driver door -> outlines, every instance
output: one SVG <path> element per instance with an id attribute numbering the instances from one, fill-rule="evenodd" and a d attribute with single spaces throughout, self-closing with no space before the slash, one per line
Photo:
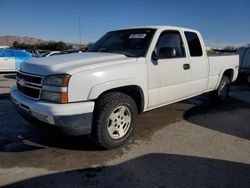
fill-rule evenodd
<path id="1" fill-rule="evenodd" d="M 149 89 L 149 102 L 148 107 L 153 108 L 177 101 L 183 98 L 187 97 L 187 93 L 188 85 L 190 77 L 190 67 L 189 60 L 186 55 L 186 51 L 184 47 L 183 38 L 179 31 L 172 30 L 168 30 L 161 33 L 152 56 L 152 59 L 150 63 L 148 63 Z M 156 56 L 158 58 L 153 58 Z"/>

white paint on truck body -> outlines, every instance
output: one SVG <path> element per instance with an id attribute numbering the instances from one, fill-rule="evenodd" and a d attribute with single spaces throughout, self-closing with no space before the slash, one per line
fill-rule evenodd
<path id="1" fill-rule="evenodd" d="M 141 89 L 143 96 L 144 111 L 149 110 L 185 99 L 210 91 L 217 89 L 224 72 L 227 70 L 233 70 L 232 82 L 236 79 L 238 74 L 239 59 L 239 55 L 211 57 L 207 57 L 206 49 L 200 33 L 194 30 L 183 28 L 168 26 L 146 26 L 144 27 L 137 27 L 131 29 L 147 28 L 151 28 L 156 30 L 145 57 L 134 58 L 119 54 L 96 52 L 89 52 L 77 54 L 70 54 L 37 59 L 33 58 L 22 63 L 21 67 L 21 71 L 31 74 L 46 76 L 50 75 L 67 74 L 71 75 L 68 86 L 68 100 L 69 104 L 80 103 L 84 105 L 83 101 L 95 101 L 102 93 L 112 89 L 128 86 L 137 86 Z M 182 39 L 185 52 L 185 56 L 180 58 L 162 59 L 158 59 L 156 63 L 152 58 L 152 54 L 159 38 L 162 33 L 167 31 L 175 31 L 179 32 Z M 185 32 L 194 32 L 199 38 L 202 51 L 202 55 L 198 57 L 191 57 L 187 40 L 185 36 Z M 184 65 L 189 66 L 189 69 L 184 70 Z M 31 104 L 36 106 L 36 100 Z M 60 104 L 56 106 L 60 109 Z M 54 102 L 49 104 L 53 106 Z M 89 111 L 93 110 L 92 107 Z"/>

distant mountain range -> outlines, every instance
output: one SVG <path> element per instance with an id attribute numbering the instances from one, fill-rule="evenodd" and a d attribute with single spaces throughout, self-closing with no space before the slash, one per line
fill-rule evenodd
<path id="1" fill-rule="evenodd" d="M 19 43 L 35 44 L 39 43 L 43 43 L 50 42 L 45 40 L 44 40 L 31 37 L 23 36 L 25 37 L 17 36 L 8 35 L 6 36 L 0 36 L 0 45 L 8 46 L 12 46 L 13 42 L 16 41 Z"/>
<path id="2" fill-rule="evenodd" d="M 12 46 L 15 41 L 17 41 L 19 43 L 24 43 L 33 45 L 34 44 L 42 43 L 55 42 L 59 42 L 57 41 L 51 40 L 47 40 L 39 39 L 31 37 L 25 36 L 24 37 L 20 36 L 7 35 L 5 36 L 0 36 L 0 46 Z M 66 43 L 66 44 L 74 46 L 79 46 L 79 44 L 70 43 Z"/>

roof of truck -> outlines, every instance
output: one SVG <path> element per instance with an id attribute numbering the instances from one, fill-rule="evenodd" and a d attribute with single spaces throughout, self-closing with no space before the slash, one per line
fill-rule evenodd
<path id="1" fill-rule="evenodd" d="M 187 28 L 174 26 L 160 25 L 148 25 L 144 26 L 135 26 L 127 28 L 119 29 L 116 30 L 130 29 L 134 29 L 145 28 L 160 29 L 175 29 L 182 30 L 193 31 L 197 32 L 198 31 L 193 29 Z"/>

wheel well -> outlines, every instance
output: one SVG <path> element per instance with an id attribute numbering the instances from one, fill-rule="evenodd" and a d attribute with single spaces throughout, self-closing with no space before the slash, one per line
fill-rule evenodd
<path id="1" fill-rule="evenodd" d="M 234 73 L 233 69 L 230 69 L 226 70 L 223 74 L 223 76 L 227 76 L 230 80 L 231 81 L 232 81 Z"/>
<path id="2" fill-rule="evenodd" d="M 130 86 L 127 86 L 111 89 L 104 92 L 100 95 L 99 95 L 98 99 L 99 98 L 105 94 L 112 92 L 119 92 L 124 93 L 131 97 L 135 102 L 137 106 L 138 112 L 138 113 L 142 113 L 144 109 L 144 97 L 142 89 L 138 86 L 134 85 Z"/>

